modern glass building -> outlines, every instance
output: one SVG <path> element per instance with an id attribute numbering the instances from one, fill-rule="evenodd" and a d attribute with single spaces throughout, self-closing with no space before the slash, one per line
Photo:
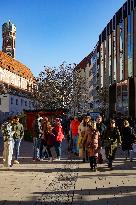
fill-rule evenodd
<path id="1" fill-rule="evenodd" d="M 108 90 L 108 97 L 106 100 L 109 105 L 108 114 L 112 115 L 115 111 L 117 113 L 121 113 L 128 116 L 135 117 L 136 115 L 136 97 L 135 93 L 136 85 L 136 0 L 127 0 L 124 4 L 115 14 L 108 24 L 106 26 L 102 32 L 99 37 L 99 43 L 100 65 L 100 71 L 99 75 L 100 84 L 101 88 Z"/>
<path id="2" fill-rule="evenodd" d="M 136 117 L 136 0 L 127 0 L 119 10 L 115 14 L 103 30 L 100 35 L 97 43 L 94 49 L 89 56 L 92 66 L 89 67 L 89 88 L 88 92 L 90 97 L 90 101 L 91 105 L 92 109 L 99 111 L 98 109 L 102 110 L 105 105 L 104 111 L 107 117 L 112 115 L 114 113 L 119 113 L 132 117 Z M 87 55 L 77 66 L 77 68 L 84 68 L 88 69 L 87 65 L 88 59 Z M 82 66 L 82 61 L 85 61 L 84 66 Z M 95 64 L 92 63 L 95 58 Z M 95 93 L 94 88 L 96 91 Z"/>

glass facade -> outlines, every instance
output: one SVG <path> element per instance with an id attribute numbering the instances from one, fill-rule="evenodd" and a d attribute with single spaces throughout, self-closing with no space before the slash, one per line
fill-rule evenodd
<path id="1" fill-rule="evenodd" d="M 111 35 L 109 35 L 109 85 L 111 85 L 112 81 L 112 72 L 111 65 L 112 67 L 111 62 Z"/>
<path id="2" fill-rule="evenodd" d="M 117 85 L 117 93 L 116 100 L 117 98 L 116 105 L 116 110 L 117 112 L 121 112 L 122 105 L 122 101 L 121 97 L 122 99 L 121 94 L 121 86 L 119 85 Z"/>
<path id="3" fill-rule="evenodd" d="M 114 30 L 113 33 L 113 84 L 116 80 L 116 34 Z"/>
<path id="4" fill-rule="evenodd" d="M 103 87 L 103 70 L 104 66 L 103 62 L 104 58 L 103 60 L 104 56 L 103 42 L 100 47 L 100 57 L 101 55 L 100 67 L 101 67 L 100 71 L 101 81 L 100 79 L 101 83 L 101 87 Z"/>
<path id="5" fill-rule="evenodd" d="M 128 105 L 129 107 L 128 102 L 128 87 L 127 83 L 123 83 L 125 84 L 122 84 L 122 103 L 123 113 L 126 115 L 128 115 Z"/>
<path id="6" fill-rule="evenodd" d="M 128 77 L 132 77 L 133 75 L 133 67 L 132 62 L 133 48 L 132 32 L 132 15 L 128 15 Z"/>
<path id="7" fill-rule="evenodd" d="M 121 18 L 119 25 L 120 27 L 120 81 L 123 80 L 124 69 L 123 68 L 123 59 L 124 61 L 123 56 L 123 51 L 124 37 L 124 31 L 123 33 L 124 29 L 124 20 L 123 22 Z"/>
<path id="8" fill-rule="evenodd" d="M 128 85 L 127 81 L 123 81 L 123 82 L 117 84 L 117 89 L 116 104 L 116 112 L 119 112 L 125 115 L 128 115 L 128 105 L 129 107 L 128 102 L 128 94 L 129 96 L 128 91 Z"/>
<path id="9" fill-rule="evenodd" d="M 132 92 L 133 99 L 135 99 L 135 111 L 134 111 L 136 116 L 136 95 L 133 88 L 134 88 L 136 82 L 135 80 L 132 86 L 132 89 L 130 89 L 130 79 L 134 79 L 135 75 L 134 74 L 135 64 L 136 48 L 133 47 L 136 45 L 136 35 L 135 37 L 136 29 L 133 28 L 136 26 L 136 1 L 132 0 L 127 0 L 123 5 L 115 14 L 113 18 L 109 22 L 99 36 L 99 41 L 98 43 L 99 53 L 97 49 L 97 54 L 93 56 L 92 61 L 93 67 L 92 72 L 93 70 L 93 79 L 90 83 L 94 88 L 92 95 L 95 96 L 95 85 L 99 90 L 106 87 L 106 88 L 114 86 L 115 93 L 114 98 L 114 102 L 111 100 L 110 102 L 114 108 L 116 107 L 116 111 L 129 115 L 131 107 L 130 102 L 130 93 Z M 108 97 L 113 93 L 108 93 L 107 101 Z M 90 73 L 89 77 L 91 75 L 91 71 Z M 95 79 L 95 74 L 97 76 Z M 95 64 L 96 61 L 96 66 Z"/>

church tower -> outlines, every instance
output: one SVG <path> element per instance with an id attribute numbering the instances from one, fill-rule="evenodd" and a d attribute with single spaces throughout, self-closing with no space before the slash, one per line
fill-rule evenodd
<path id="1" fill-rule="evenodd" d="M 16 31 L 16 26 L 9 21 L 9 22 L 3 24 L 2 27 L 2 36 L 3 38 L 2 51 L 13 58 L 15 58 L 15 47 Z"/>

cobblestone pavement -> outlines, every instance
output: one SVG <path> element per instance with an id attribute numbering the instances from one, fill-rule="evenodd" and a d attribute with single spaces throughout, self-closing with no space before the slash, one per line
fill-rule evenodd
<path id="1" fill-rule="evenodd" d="M 22 142 L 21 146 L 20 159 L 20 165 L 13 165 L 13 167 L 9 169 L 5 169 L 2 165 L 2 155 L 1 153 L 0 164 L 1 164 L 0 171 L 0 205 L 52 205 L 50 204 L 59 205 L 65 204 L 78 205 L 108 205 L 136 205 L 136 161 L 134 160 L 133 162 L 125 161 L 122 153 L 118 149 L 119 156 L 118 153 L 114 164 L 114 170 L 110 171 L 108 170 L 107 165 L 98 165 L 98 171 L 94 172 L 90 171 L 88 162 L 83 164 L 80 160 L 74 158 L 71 160 L 66 151 L 66 143 L 63 144 L 63 152 L 62 161 L 50 163 L 46 160 L 39 162 L 32 162 L 32 143 L 26 142 Z M 0 148 L 2 154 L 2 149 L 1 149 Z"/>

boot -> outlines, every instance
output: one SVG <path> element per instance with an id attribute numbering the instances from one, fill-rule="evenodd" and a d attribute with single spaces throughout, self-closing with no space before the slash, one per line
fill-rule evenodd
<path id="1" fill-rule="evenodd" d="M 112 160 L 109 160 L 108 165 L 108 169 L 109 167 L 111 171 L 113 169 L 112 166 Z"/>
<path id="2" fill-rule="evenodd" d="M 93 169 L 93 162 L 92 157 L 89 157 L 90 165 L 91 172 Z"/>

